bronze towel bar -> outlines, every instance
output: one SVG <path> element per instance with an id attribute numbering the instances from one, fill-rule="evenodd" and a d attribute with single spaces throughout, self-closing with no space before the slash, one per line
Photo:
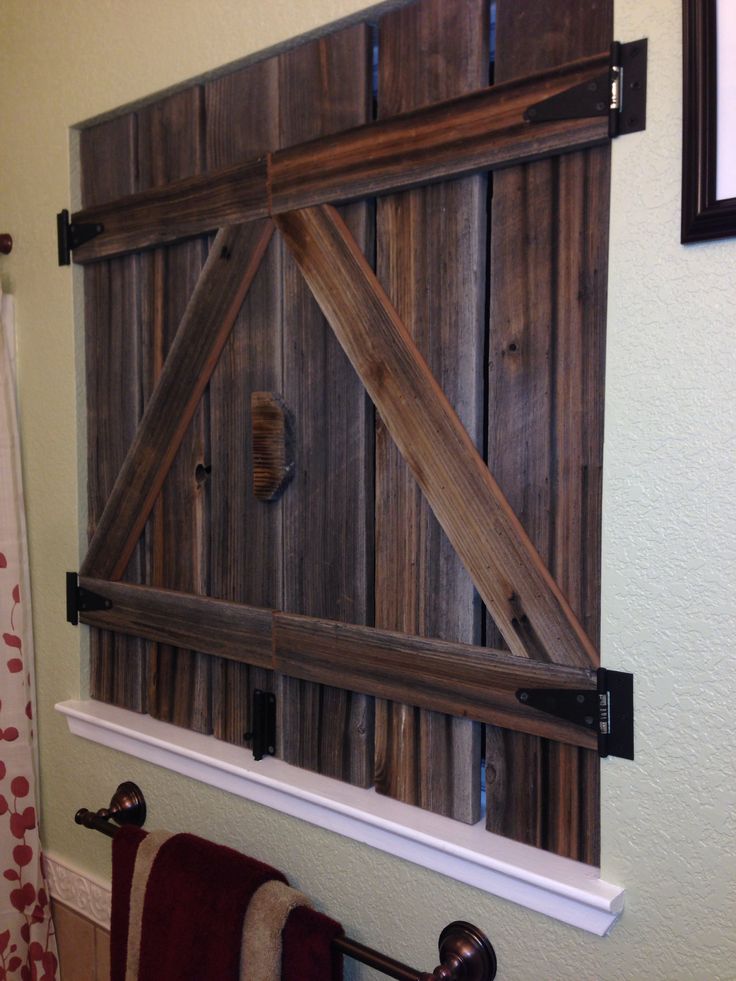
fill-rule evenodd
<path id="1" fill-rule="evenodd" d="M 0 254 L 9 254 L 12 250 L 13 243 L 12 236 L 7 233 L 0 233 Z"/>
<path id="2" fill-rule="evenodd" d="M 345 955 L 376 969 L 397 981 L 492 981 L 496 977 L 497 963 L 494 948 L 484 933 L 474 926 L 463 921 L 454 921 L 442 930 L 438 942 L 440 965 L 431 973 L 419 971 L 395 960 L 382 953 L 346 937 L 335 940 L 334 947 Z M 108 806 L 95 812 L 82 807 L 75 815 L 75 822 L 113 838 L 121 825 L 142 827 L 146 818 L 146 803 L 142 792 L 133 782 L 126 782 L 119 785 Z"/>

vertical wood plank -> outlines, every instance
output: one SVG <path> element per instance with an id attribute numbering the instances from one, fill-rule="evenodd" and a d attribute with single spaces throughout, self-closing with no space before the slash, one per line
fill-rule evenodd
<path id="1" fill-rule="evenodd" d="M 600 499 L 608 209 L 609 153 L 607 146 L 494 173 L 491 228 L 488 461 L 497 481 L 594 642 L 599 633 Z M 593 753 L 488 727 L 486 744 L 488 829 L 589 863 L 598 861 L 599 821 L 598 759 Z M 573 0 L 551 7 L 540 0 L 527 0 L 523 5 L 497 0 L 495 81 L 504 81 L 603 49 L 611 42 L 612 6 L 609 0 Z M 501 638 L 488 618 L 486 643 L 496 646 Z"/>
<path id="2" fill-rule="evenodd" d="M 196 413 L 167 478 L 149 524 L 148 583 L 195 593 L 208 592 L 208 550 L 205 531 L 208 504 L 207 475 L 208 459 L 206 398 Z M 203 93 L 197 85 L 140 110 L 138 122 L 140 188 L 145 189 L 202 171 L 204 153 L 202 135 Z M 141 258 L 143 281 L 144 336 L 149 340 L 145 359 L 147 392 L 155 383 L 205 259 L 206 251 L 202 240 L 174 245 Z M 205 733 L 211 730 L 211 700 L 209 660 L 204 655 L 152 644 L 149 667 L 149 712 L 156 717 Z"/>
<path id="3" fill-rule="evenodd" d="M 138 259 L 131 256 L 95 264 L 84 269 L 85 311 L 85 342 L 88 444 L 88 537 L 92 536 L 142 413 L 141 368 L 141 323 L 138 293 Z M 136 119 L 133 112 L 82 131 L 80 142 L 83 205 L 92 205 L 136 190 Z M 99 630 L 90 631 L 90 692 L 92 697 L 138 711 L 146 711 L 145 646 L 140 640 Z M 144 551 L 142 544 L 137 547 L 125 576 L 129 581 L 141 581 Z"/>
<path id="4" fill-rule="evenodd" d="M 282 509 L 276 504 L 257 501 L 252 492 L 251 392 L 282 390 L 281 279 L 281 245 L 274 236 L 210 382 L 210 429 L 211 459 L 210 490 L 211 596 L 267 607 L 280 607 L 282 590 Z M 273 57 L 205 84 L 206 156 L 208 169 L 232 165 L 275 148 L 278 140 L 278 57 Z M 245 746 L 245 731 L 249 731 L 253 689 L 272 690 L 272 672 L 224 659 L 212 658 L 213 728 L 216 737 Z"/>
<path id="5" fill-rule="evenodd" d="M 476 444 L 482 446 L 483 412 L 484 291 L 486 180 L 481 176 L 380 198 L 377 207 L 377 275 Z M 376 626 L 469 643 L 480 642 L 480 608 L 471 582 L 379 418 L 376 430 Z M 379 27 L 380 39 L 378 107 L 381 118 L 481 87 L 488 82 L 488 5 L 480 0 L 463 0 L 448 5 L 440 0 L 425 0 L 382 17 Z M 376 707 L 376 770 L 378 791 L 467 822 L 478 821 L 480 805 L 480 727 L 473 723 L 380 700 Z"/>
<path id="6" fill-rule="evenodd" d="M 283 259 L 283 309 L 284 399 L 294 414 L 296 476 L 283 496 L 283 606 L 285 610 L 361 624 L 372 622 L 372 410 L 363 388 L 289 255 Z M 370 34 L 365 23 L 287 51 L 280 59 L 280 147 L 287 146 L 354 126 L 371 118 Z M 279 678 L 279 742 L 284 760 L 367 787 L 372 781 L 373 702 L 368 697 L 283 677 Z M 369 206 L 363 202 L 347 207 L 342 213 L 361 246 L 370 253 Z"/>

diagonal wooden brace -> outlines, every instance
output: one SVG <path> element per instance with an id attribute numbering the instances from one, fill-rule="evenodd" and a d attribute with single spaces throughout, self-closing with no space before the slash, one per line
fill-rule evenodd
<path id="1" fill-rule="evenodd" d="M 331 206 L 322 206 L 288 213 L 274 219 L 316 299 L 448 537 L 473 580 L 513 654 L 576 667 L 598 666 L 597 652 L 494 479 L 343 221 Z"/>
<path id="2" fill-rule="evenodd" d="M 115 580 L 122 576 L 197 406 L 207 385 L 272 236 L 273 226 L 270 219 L 241 225 L 227 226 L 218 232 L 176 335 L 159 380 L 149 400 L 135 436 L 99 521 L 80 571 L 84 575 Z"/>

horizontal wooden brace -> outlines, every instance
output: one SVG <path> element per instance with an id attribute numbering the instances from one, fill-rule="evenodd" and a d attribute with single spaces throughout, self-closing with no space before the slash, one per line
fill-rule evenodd
<path id="1" fill-rule="evenodd" d="M 543 73 L 482 89 L 470 94 L 273 153 L 271 173 L 271 212 L 275 215 L 310 205 L 348 201 L 529 161 L 608 141 L 608 122 L 599 118 L 558 121 L 532 125 L 523 116 L 529 106 L 577 84 L 583 84 L 608 69 L 608 52 Z"/>
<path id="2" fill-rule="evenodd" d="M 216 230 L 222 226 L 240 224 L 268 216 L 268 159 L 263 157 L 236 166 L 183 179 L 120 198 L 107 204 L 86 208 L 72 215 L 72 224 L 84 223 L 101 224 L 104 231 L 72 252 L 74 261 L 82 263 L 150 248 Z"/>
<path id="3" fill-rule="evenodd" d="M 105 231 L 73 251 L 73 261 L 82 263 L 144 249 L 211 231 L 225 224 L 241 223 L 314 204 L 344 202 L 477 172 L 496 169 L 606 142 L 609 138 L 606 117 L 530 124 L 523 113 L 535 103 L 599 76 L 609 65 L 608 51 L 537 74 L 486 88 L 470 94 L 291 147 L 239 165 L 198 175 L 81 210 L 72 216 L 73 223 L 103 224 Z"/>
<path id="4" fill-rule="evenodd" d="M 80 613 L 81 623 L 278 671 L 291 676 L 499 726 L 589 748 L 597 748 L 594 733 L 520 704 L 515 697 L 516 689 L 547 687 L 596 690 L 596 673 L 592 670 L 540 663 L 495 650 L 296 615 L 162 589 L 81 577 L 79 585 L 112 602 L 111 609 Z"/>
<path id="5" fill-rule="evenodd" d="M 575 725 L 518 704 L 516 690 L 526 687 L 546 687 L 548 678 L 552 687 L 577 689 L 595 687 L 595 671 L 532 661 L 502 651 L 281 613 L 274 615 L 274 666 L 285 674 L 444 713 L 595 749 L 596 737 Z"/>
<path id="6" fill-rule="evenodd" d="M 80 611 L 79 622 L 156 642 L 268 668 L 272 667 L 272 610 L 264 609 L 175 591 L 80 576 L 78 585 L 93 592 L 112 603 L 103 620 L 94 612 Z"/>

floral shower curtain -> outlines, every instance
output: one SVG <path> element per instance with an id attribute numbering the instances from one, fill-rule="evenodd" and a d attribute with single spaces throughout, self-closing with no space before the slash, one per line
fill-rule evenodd
<path id="1" fill-rule="evenodd" d="M 12 299 L 0 293 L 0 746 L 0 950 L 0 981 L 54 981 L 58 976 L 56 944 L 46 885 L 43 878 L 37 820 L 33 738 L 34 684 L 27 549 L 17 422 Z"/>

